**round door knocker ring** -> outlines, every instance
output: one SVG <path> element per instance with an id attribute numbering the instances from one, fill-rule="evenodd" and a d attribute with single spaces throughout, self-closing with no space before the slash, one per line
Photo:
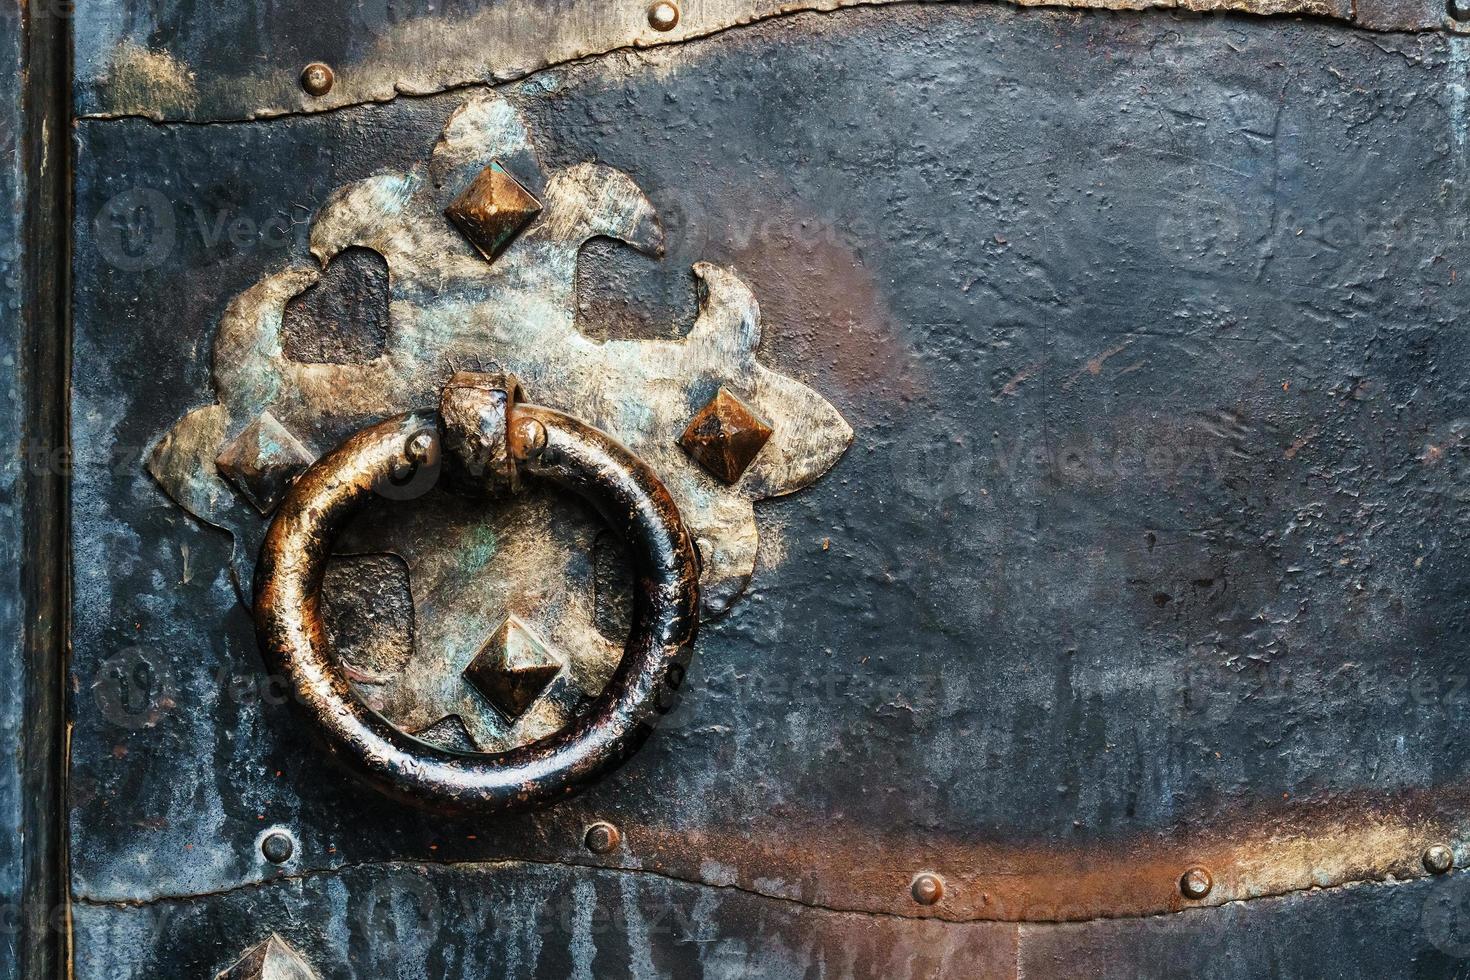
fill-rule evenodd
<path id="1" fill-rule="evenodd" d="M 439 410 L 408 413 L 362 430 L 320 460 L 297 480 L 269 528 L 256 574 L 254 612 L 258 637 L 270 668 L 286 677 L 328 750 L 385 793 L 421 805 L 486 812 L 528 808 L 564 798 L 618 766 L 638 748 L 660 716 L 673 708 L 692 650 L 698 624 L 698 568 L 695 547 L 672 498 L 652 470 L 612 437 L 564 413 L 520 402 L 515 378 L 462 372 L 445 387 Z M 632 623 L 619 666 L 599 697 L 564 729 L 531 744 L 495 754 L 468 755 L 438 749 L 397 729 L 357 697 L 329 648 L 323 623 L 320 591 L 334 539 L 368 497 L 402 483 L 405 473 L 440 464 L 445 475 L 494 495 L 515 490 L 522 474 L 549 480 L 586 498 L 626 543 L 636 573 Z"/>

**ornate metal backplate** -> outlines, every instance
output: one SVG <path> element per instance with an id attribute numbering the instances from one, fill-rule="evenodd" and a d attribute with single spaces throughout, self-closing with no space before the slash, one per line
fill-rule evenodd
<path id="1" fill-rule="evenodd" d="M 457 367 L 493 365 L 519 376 L 538 401 L 576 414 L 619 439 L 660 473 L 699 543 L 705 617 L 722 614 L 743 590 L 755 567 L 758 539 L 753 502 L 794 491 L 826 472 L 851 442 L 852 430 L 830 404 L 806 386 L 759 363 L 760 309 L 751 291 L 733 270 L 700 263 L 701 310 L 689 333 L 679 340 L 591 340 L 576 327 L 575 281 L 579 250 L 592 237 L 611 236 L 649 254 L 661 253 L 664 235 L 652 204 L 626 173 L 587 162 L 543 173 L 523 122 L 503 96 L 487 94 L 470 99 L 453 114 L 428 160 L 409 173 L 382 173 L 339 189 L 317 213 L 309 238 L 315 262 L 297 262 L 257 283 L 229 304 L 214 344 L 215 403 L 188 413 L 156 446 L 148 468 L 178 504 L 234 536 L 233 571 L 243 596 L 247 592 L 266 519 L 297 474 L 349 432 L 375 420 L 432 403 Z M 552 498 L 538 495 L 495 512 L 435 492 L 431 505 L 365 522 L 354 550 L 398 554 L 409 566 L 415 626 L 410 656 L 353 666 L 361 694 L 399 726 L 439 744 L 492 751 L 531 741 L 559 728 L 604 685 L 620 658 L 621 638 L 598 629 L 595 588 L 584 573 L 596 524 L 568 518 Z M 318 285 L 340 255 L 359 248 L 380 254 L 388 266 L 388 332 L 382 353 L 359 363 L 307 362 L 289 356 L 287 306 Z M 508 636 L 533 638 L 546 663 L 564 663 L 512 712 L 467 681 Z M 432 479 L 407 482 L 397 497 L 430 494 Z"/>

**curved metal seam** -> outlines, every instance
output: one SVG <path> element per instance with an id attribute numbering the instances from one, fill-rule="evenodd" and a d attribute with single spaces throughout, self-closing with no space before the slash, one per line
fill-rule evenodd
<path id="1" fill-rule="evenodd" d="M 144 909 L 167 904 L 184 904 L 321 879 L 337 878 L 355 871 L 372 869 L 416 871 L 435 869 L 450 871 L 482 871 L 523 868 L 548 868 L 653 878 L 700 889 L 734 892 L 761 899 L 830 914 L 894 921 L 936 922 L 945 925 L 961 926 L 991 923 L 1021 928 L 1079 926 L 1102 922 L 1136 922 L 1219 912 L 1225 909 L 1265 901 L 1278 901 L 1296 895 L 1318 893 L 1326 895 L 1353 888 L 1397 887 L 1424 882 L 1424 878 L 1359 879 L 1328 885 L 1286 889 L 1278 893 L 1263 894 L 1215 905 L 1203 905 L 1175 911 L 1141 914 L 1101 915 L 1086 919 L 1066 920 L 1044 919 L 1015 921 L 986 918 L 944 918 L 932 915 L 908 914 L 841 907 L 776 894 L 735 883 L 710 882 L 652 869 L 613 866 L 564 861 L 509 858 L 485 861 L 365 861 L 277 876 L 266 880 L 244 882 L 230 888 L 187 894 L 168 894 L 133 900 L 96 898 L 78 894 L 73 896 L 74 903 L 91 908 Z"/>
<path id="2" fill-rule="evenodd" d="M 532 80 L 545 73 L 621 55 L 667 50 L 774 22 L 805 17 L 836 17 L 851 11 L 878 8 L 962 6 L 984 6 L 1122 14 L 1175 13 L 1216 13 L 1265 18 L 1286 18 L 1319 22 L 1340 28 L 1373 34 L 1415 36 L 1432 33 L 1452 37 L 1470 32 L 1446 23 L 1426 26 L 1372 25 L 1356 20 L 1356 10 L 1346 18 L 1311 9 L 1307 0 L 1298 8 L 1265 9 L 1269 0 L 1241 0 L 1242 6 L 1224 10 L 1206 0 L 1180 0 L 1154 3 L 1147 0 L 1020 0 L 839 0 L 833 5 L 790 6 L 780 10 L 658 42 L 626 42 L 486 78 L 461 78 L 428 89 L 410 90 L 395 84 L 393 94 L 346 101 L 318 108 L 258 109 L 245 116 L 221 116 L 206 118 L 170 117 L 162 113 L 126 110 L 78 113 L 77 121 L 105 122 L 131 119 L 144 120 L 162 126 L 238 125 L 287 118 L 323 115 L 366 106 L 391 104 L 400 100 L 430 99 L 454 92 L 493 88 Z"/>

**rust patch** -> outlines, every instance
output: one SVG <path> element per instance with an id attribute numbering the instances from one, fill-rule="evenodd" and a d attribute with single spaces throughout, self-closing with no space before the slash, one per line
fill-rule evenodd
<path id="1" fill-rule="evenodd" d="M 1460 867 L 1470 855 L 1466 840 L 1470 786 L 1388 795 L 1351 794 L 1324 799 L 1297 799 L 1273 808 L 1252 807 L 1187 827 L 1131 839 L 1089 843 L 1007 843 L 952 839 L 888 837 L 849 827 L 824 827 L 819 836 L 802 837 L 787 827 L 747 827 L 732 835 L 686 833 L 648 826 L 628 831 L 631 855 L 624 866 L 836 909 L 960 921 L 1058 922 L 1149 916 L 1359 882 L 1402 881 L 1430 876 L 1422 860 L 1427 846 L 1448 842 Z M 932 905 L 916 905 L 912 892 L 915 873 L 934 873 L 944 880 L 944 894 Z M 1181 894 L 1181 875 L 1195 867 L 1207 869 L 1213 880 L 1207 895 L 1194 901 Z"/>
<path id="2" fill-rule="evenodd" d="M 736 253 L 738 263 L 758 286 L 764 308 L 775 325 L 768 342 L 773 361 L 785 365 L 799 365 L 820 380 L 820 387 L 836 387 L 849 396 L 848 402 L 862 403 L 876 386 L 903 403 L 929 389 L 903 333 L 905 329 L 888 307 L 884 292 L 844 238 L 822 216 L 799 210 L 782 223 L 790 227 L 829 225 L 799 246 L 803 261 L 794 268 L 788 251 L 767 246 L 780 243 L 759 235 Z M 775 215 L 801 197 L 789 188 L 778 194 L 766 186 L 746 188 L 756 210 Z"/>
<path id="3" fill-rule="evenodd" d="M 1129 347 L 1132 340 L 1127 340 L 1114 346 L 1090 359 L 1078 370 L 1072 374 L 1062 386 L 1063 390 L 1070 390 L 1075 384 L 1086 376 L 1096 377 L 1100 375 L 1106 362 Z"/>

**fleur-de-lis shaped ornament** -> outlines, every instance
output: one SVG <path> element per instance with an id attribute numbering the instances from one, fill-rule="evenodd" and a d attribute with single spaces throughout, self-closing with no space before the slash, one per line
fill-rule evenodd
<path id="1" fill-rule="evenodd" d="M 338 189 L 318 211 L 309 234 L 312 257 L 267 276 L 228 304 L 214 343 L 213 375 L 218 402 L 189 412 L 155 447 L 148 468 L 180 506 L 234 536 L 233 577 L 246 597 L 267 518 L 299 473 L 349 433 L 381 418 L 433 404 L 455 366 L 492 365 L 519 378 L 534 400 L 570 412 L 619 439 L 659 474 L 699 543 L 704 616 L 721 615 L 744 589 L 755 568 L 758 537 L 753 502 L 798 490 L 826 472 L 849 446 L 853 432 L 832 405 L 805 385 L 763 366 L 756 358 L 761 314 L 751 290 L 729 269 L 698 263 L 701 308 L 690 333 L 678 340 L 594 340 L 577 330 L 575 286 L 579 250 L 592 237 L 615 238 L 646 254 L 662 254 L 663 234 L 654 207 L 628 175 L 606 166 L 583 163 L 543 174 L 523 124 L 507 99 L 489 92 L 467 101 L 452 115 L 428 160 L 408 173 L 382 173 Z M 557 517 L 552 501 L 534 494 L 493 509 L 440 494 L 368 525 L 354 548 L 396 554 L 407 564 L 414 607 L 414 641 L 406 658 L 349 669 L 363 697 L 401 728 L 441 743 L 491 752 L 559 729 L 607 681 L 619 658 L 622 639 L 598 629 L 594 598 L 575 584 L 598 525 Z M 311 363 L 288 357 L 283 331 L 288 303 L 316 285 L 332 262 L 348 250 L 369 249 L 386 260 L 389 328 L 383 352 L 361 363 Z M 486 663 L 512 668 L 519 655 L 533 658 L 537 691 L 493 698 L 485 691 Z"/>

